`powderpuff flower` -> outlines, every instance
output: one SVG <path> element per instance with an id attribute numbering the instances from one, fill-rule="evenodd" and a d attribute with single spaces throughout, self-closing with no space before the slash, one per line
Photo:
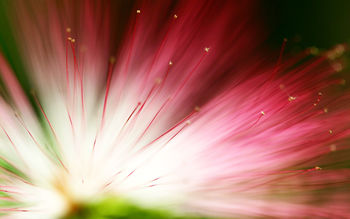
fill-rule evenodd
<path id="1" fill-rule="evenodd" d="M 96 201 L 108 195 L 124 198 L 140 206 L 170 210 L 176 215 L 194 214 L 217 217 L 240 218 L 262 217 L 293 218 L 299 217 L 340 218 L 350 217 L 349 171 L 331 166 L 337 161 L 329 156 L 348 148 L 344 139 L 349 136 L 349 94 L 336 92 L 342 82 L 337 76 L 334 60 L 347 48 L 343 45 L 314 57 L 307 50 L 295 57 L 282 58 L 285 42 L 277 61 L 264 49 L 258 49 L 265 33 L 257 13 L 255 2 L 243 1 L 182 1 L 138 2 L 133 6 L 122 2 L 86 1 L 34 1 L 14 1 L 9 7 L 13 31 L 21 52 L 27 74 L 22 74 L 21 84 L 4 57 L 0 56 L 0 69 L 3 91 L 0 100 L 0 134 L 1 198 L 5 202 L 0 209 L 6 218 L 57 218 L 73 213 L 82 204 Z M 127 7 L 132 8 L 129 21 L 123 22 L 120 14 Z M 125 35 L 110 30 L 116 25 L 125 30 Z M 338 153 L 337 162 L 346 162 L 347 158 Z M 22 86 L 24 81 L 33 90 Z"/>

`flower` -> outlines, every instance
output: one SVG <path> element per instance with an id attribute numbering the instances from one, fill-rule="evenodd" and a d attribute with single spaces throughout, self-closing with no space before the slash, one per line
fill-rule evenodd
<path id="1" fill-rule="evenodd" d="M 43 1 L 39 6 L 34 1 L 16 2 L 13 19 L 16 34 L 33 90 L 29 96 L 24 91 L 4 57 L 0 57 L 0 70 L 5 92 L 0 102 L 1 146 L 1 197 L 12 205 L 0 208 L 9 218 L 58 218 L 72 213 L 83 204 L 95 201 L 111 194 L 145 207 L 168 209 L 179 215 L 194 214 L 218 217 L 349 217 L 348 169 L 332 169 L 332 159 L 324 159 L 329 153 L 346 147 L 343 140 L 349 136 L 349 93 L 338 94 L 333 90 L 342 81 L 334 78 L 336 69 L 332 67 L 340 48 L 346 49 L 344 44 L 312 58 L 307 51 L 296 57 L 282 58 L 285 40 L 278 61 L 270 61 L 257 47 L 265 34 L 254 15 L 256 10 L 253 2 L 208 2 L 185 1 L 174 4 L 162 1 L 157 4 L 142 2 L 136 4 L 122 40 L 115 42 L 110 28 L 115 25 L 118 17 L 110 5 L 102 1 L 62 2 Z"/>

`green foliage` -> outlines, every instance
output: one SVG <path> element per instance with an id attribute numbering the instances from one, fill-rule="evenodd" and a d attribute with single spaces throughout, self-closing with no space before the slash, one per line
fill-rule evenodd
<path id="1" fill-rule="evenodd" d="M 77 207 L 68 215 L 61 219 L 208 219 L 208 218 L 197 216 L 177 216 L 169 212 L 163 210 L 151 209 L 142 208 L 132 204 L 124 200 L 113 198 L 107 198 L 97 203 L 85 204 L 87 205 Z"/>

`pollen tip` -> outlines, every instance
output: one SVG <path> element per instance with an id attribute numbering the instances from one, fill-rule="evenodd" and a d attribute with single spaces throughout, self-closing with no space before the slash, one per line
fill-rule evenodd
<path id="1" fill-rule="evenodd" d="M 288 101 L 292 102 L 293 101 L 297 98 L 293 96 L 289 96 L 288 99 Z"/>
<path id="2" fill-rule="evenodd" d="M 109 62 L 112 64 L 115 63 L 116 59 L 114 56 L 112 56 L 109 58 Z"/>
<path id="3" fill-rule="evenodd" d="M 343 66 L 342 63 L 338 62 L 337 63 L 333 63 L 332 66 L 333 70 L 337 72 L 339 72 L 343 70 Z"/>
<path id="4" fill-rule="evenodd" d="M 175 18 L 173 19 L 175 19 L 179 18 L 178 17 L 175 13 L 173 17 Z"/>
<path id="5" fill-rule="evenodd" d="M 328 113 L 328 108 L 324 108 L 323 112 L 324 110 L 324 113 Z"/>
<path id="6" fill-rule="evenodd" d="M 261 115 L 265 115 L 265 112 L 263 111 L 261 111 Z"/>
<path id="7" fill-rule="evenodd" d="M 171 61 L 169 61 L 169 66 L 172 66 L 173 64 L 173 62 Z"/>
<path id="8" fill-rule="evenodd" d="M 209 52 L 209 49 L 211 48 L 207 47 L 203 50 L 205 50 L 205 52 Z"/>
<path id="9" fill-rule="evenodd" d="M 66 30 L 67 33 L 70 33 L 71 32 L 71 28 L 69 27 L 67 27 Z"/>
<path id="10" fill-rule="evenodd" d="M 71 42 L 74 43 L 75 41 L 75 39 L 71 37 L 66 38 Z"/>
<path id="11" fill-rule="evenodd" d="M 192 123 L 190 122 L 192 121 L 188 120 L 186 121 L 186 125 L 188 125 Z"/>
<path id="12" fill-rule="evenodd" d="M 140 14 L 141 12 L 142 11 L 138 9 L 136 12 L 138 13 L 136 14 Z"/>
<path id="13" fill-rule="evenodd" d="M 317 166 L 313 169 L 318 170 L 322 170 L 322 168 L 318 166 Z"/>
<path id="14" fill-rule="evenodd" d="M 200 110 L 200 107 L 198 106 L 197 106 L 193 109 L 197 112 L 201 111 Z"/>
<path id="15" fill-rule="evenodd" d="M 333 130 L 330 129 L 329 132 L 331 134 L 333 134 Z"/>
<path id="16" fill-rule="evenodd" d="M 328 51 L 327 55 L 328 59 L 333 60 L 334 60 L 338 58 L 341 56 L 342 56 L 345 51 L 345 46 L 341 44 L 340 44 L 336 46 L 332 49 L 333 50 Z"/>

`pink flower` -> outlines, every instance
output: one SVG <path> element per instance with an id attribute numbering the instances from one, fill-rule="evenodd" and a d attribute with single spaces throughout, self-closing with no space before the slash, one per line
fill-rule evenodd
<path id="1" fill-rule="evenodd" d="M 91 201 L 109 193 L 129 199 L 138 204 L 150 207 L 168 208 L 180 214 L 195 213 L 219 217 L 262 217 L 295 218 L 316 217 L 343 218 L 350 217 L 348 183 L 350 172 L 345 169 L 335 169 L 330 165 L 335 161 L 326 157 L 335 151 L 348 148 L 344 141 L 349 135 L 349 93 L 338 94 L 335 90 L 341 84 L 330 61 L 346 49 L 343 44 L 316 57 L 310 57 L 307 51 L 296 57 L 282 58 L 285 41 L 277 61 L 269 51 L 258 49 L 266 34 L 253 2 L 180 1 L 175 4 L 161 1 L 157 3 L 138 2 L 126 26 L 126 34 L 120 41 L 110 29 L 119 25 L 119 16 L 110 4 L 103 1 L 59 2 L 44 1 L 40 6 L 33 1 L 15 2 L 14 21 L 16 34 L 34 91 L 31 97 L 40 115 L 39 119 L 4 57 L 0 57 L 0 72 L 9 98 L 1 98 L 0 105 L 1 143 L 1 160 L 13 167 L 3 168 L 1 190 L 19 206 L 0 209 L 12 218 L 55 218 L 68 212 L 73 204 Z"/>

